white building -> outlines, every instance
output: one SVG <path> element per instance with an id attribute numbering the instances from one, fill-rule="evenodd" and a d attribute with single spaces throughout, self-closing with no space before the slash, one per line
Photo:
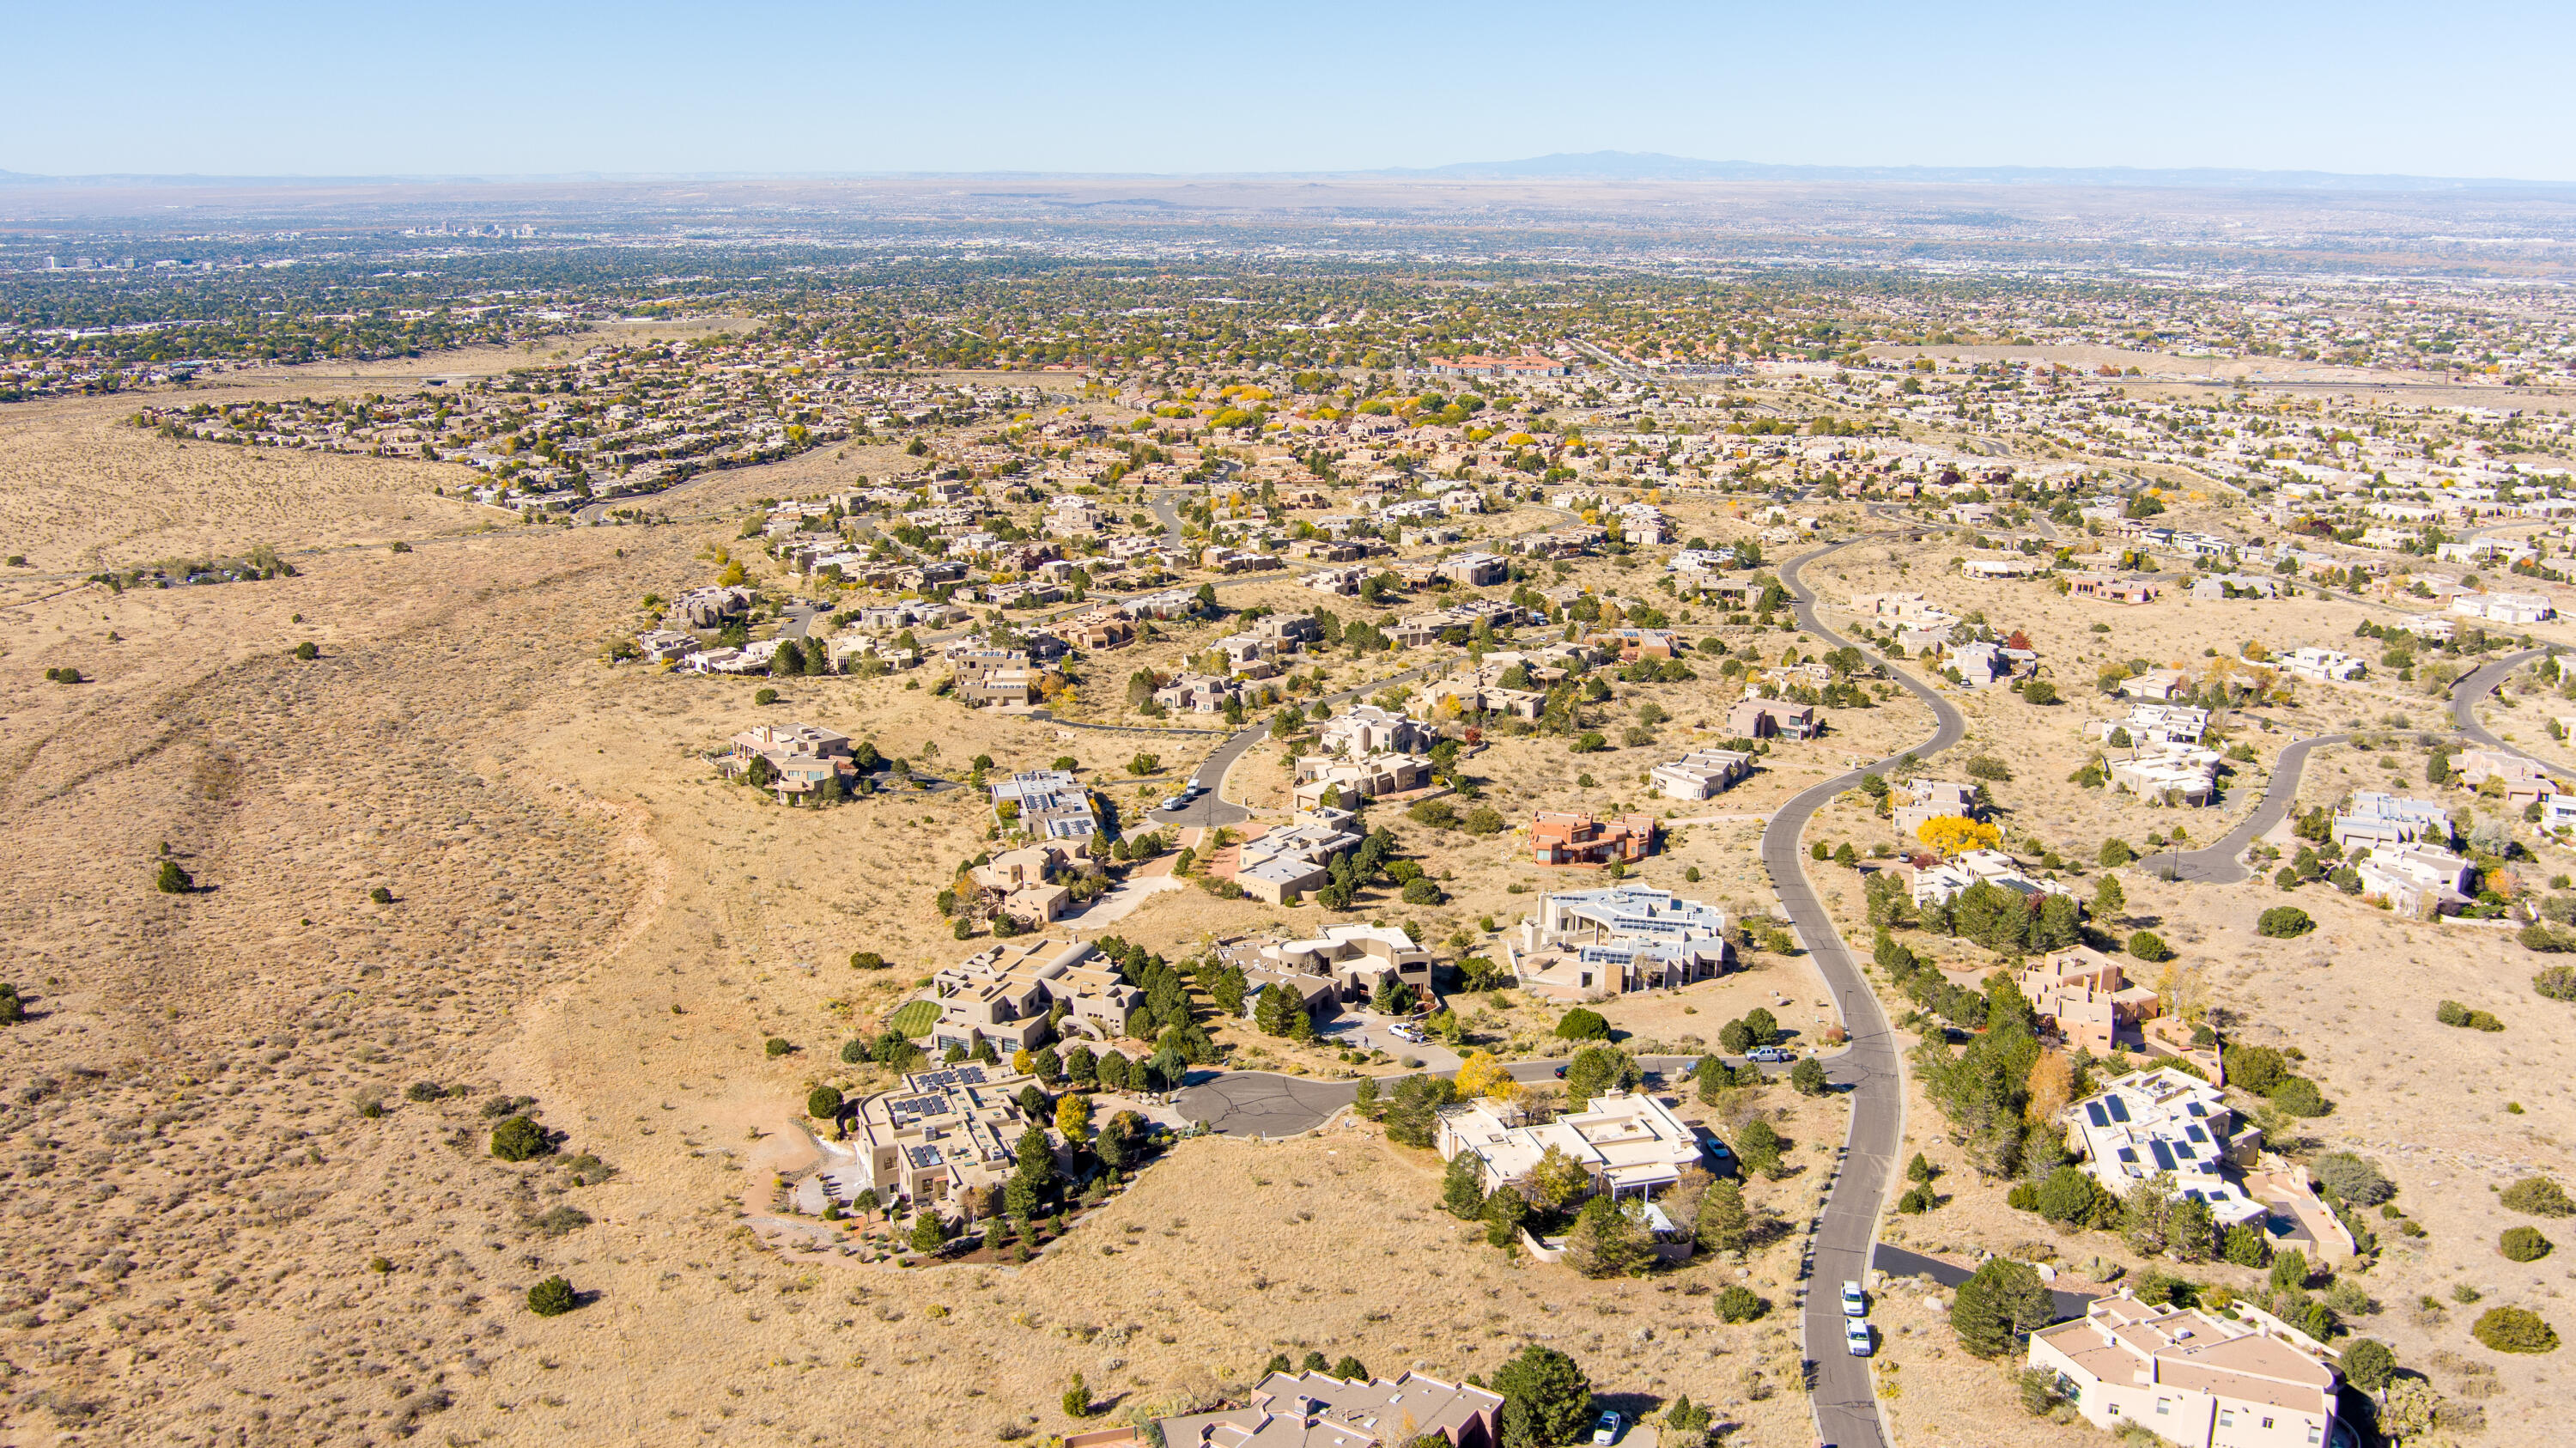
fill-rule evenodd
<path id="1" fill-rule="evenodd" d="M 2069 1126 L 2068 1149 L 2084 1156 L 2084 1169 L 2110 1193 L 2123 1197 L 2153 1176 L 2168 1175 L 2181 1195 L 2206 1203 L 2220 1228 L 2240 1223 L 2259 1223 L 2269 1216 L 2269 1207 L 2247 1195 L 2231 1175 L 2230 1149 L 2251 1150 L 2251 1140 L 2238 1144 L 2234 1113 L 2220 1090 L 2205 1081 L 2168 1067 L 2137 1072 L 2111 1080 L 2101 1092 L 2067 1107 L 2062 1118 Z"/>
<path id="2" fill-rule="evenodd" d="M 1581 1000 L 1652 988 L 1670 988 L 1723 973 L 1727 960 L 1725 912 L 1702 902 L 1683 899 L 1666 890 L 1626 885 L 1593 890 L 1561 892 L 1541 896 L 1536 917 L 1527 917 L 1497 940 L 1501 962 L 1526 989 L 1556 998 Z"/>
<path id="3" fill-rule="evenodd" d="M 2548 621 L 2555 617 L 2554 604 L 2544 595 L 2465 593 L 2452 598 L 2450 610 L 2459 616 L 2512 624 L 2524 624 Z"/>
<path id="4" fill-rule="evenodd" d="M 2373 791 L 2360 791 L 2353 794 L 2350 809 L 2336 814 L 2331 823 L 2331 838 L 2337 846 L 2399 844 L 2425 840 L 2446 844 L 2451 835 L 2451 827 L 2447 809 L 2439 803 Z"/>
<path id="5" fill-rule="evenodd" d="M 2222 758 L 2217 751 L 2176 744 L 2158 744 L 2130 759 L 2113 762 L 2109 768 L 2109 780 L 2115 788 L 2176 804 L 2204 806 L 2214 803 L 2219 795 L 2217 776 Z"/>
<path id="6" fill-rule="evenodd" d="M 2134 1424 L 2185 1448 L 2323 1448 L 2336 1438 L 2340 1358 L 2334 1351 L 2248 1303 L 2238 1302 L 2224 1318 L 2201 1310 L 2153 1306 L 2125 1297 L 2104 1297 L 2091 1303 L 2084 1318 L 2035 1331 L 2029 1340 L 2028 1365 L 2055 1375 L 2060 1391 L 2093 1426 L 2112 1433 Z"/>
<path id="7" fill-rule="evenodd" d="M 1969 850 L 1939 865 L 1916 869 L 1913 882 L 1913 900 L 1918 907 L 1949 901 L 1980 881 L 2026 897 L 2072 894 L 2067 887 L 2058 881 L 2037 879 L 2028 875 L 2010 855 L 1998 850 Z"/>
<path id="8" fill-rule="evenodd" d="M 1658 793 L 1667 798 L 1685 801 L 1706 801 L 1753 773 L 1753 755 L 1739 751 L 1701 749 L 1655 767 L 1651 772 L 1651 783 Z"/>
<path id="9" fill-rule="evenodd" d="M 1523 1125 L 1520 1111 L 1502 1102 L 1482 1098 L 1442 1110 L 1437 1145 L 1444 1161 L 1466 1154 L 1478 1164 L 1481 1189 L 1490 1192 L 1506 1184 L 1525 1189 L 1548 1149 L 1558 1150 L 1586 1171 L 1592 1192 L 1623 1196 L 1647 1196 L 1678 1181 L 1681 1169 L 1699 1166 L 1706 1154 L 1697 1133 L 1652 1095 L 1633 1091 L 1623 1095 L 1598 1097 L 1585 1109 L 1540 1125 Z"/>
<path id="10" fill-rule="evenodd" d="M 2360 678 L 2366 671 L 2365 661 L 2355 656 L 2344 652 L 2313 647 L 2301 647 L 2282 657 L 2281 664 L 2288 672 L 2310 680 L 2340 682 Z"/>
<path id="11" fill-rule="evenodd" d="M 2421 843 L 2376 845 L 2352 861 L 2365 896 L 2383 897 L 2394 911 L 2408 915 L 2455 912 L 2470 902 L 2471 862 L 2448 850 Z"/>

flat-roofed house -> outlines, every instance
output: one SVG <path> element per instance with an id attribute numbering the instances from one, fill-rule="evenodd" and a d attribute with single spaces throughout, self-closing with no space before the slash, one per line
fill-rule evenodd
<path id="1" fill-rule="evenodd" d="M 1503 1397 L 1486 1389 L 1449 1383 L 1409 1371 L 1396 1379 L 1342 1380 L 1316 1370 L 1297 1374 L 1273 1372 L 1251 1393 L 1243 1406 L 1160 1419 L 1153 1426 L 1167 1448 L 1401 1448 L 1436 1436 L 1455 1448 L 1498 1448 Z"/>
<path id="2" fill-rule="evenodd" d="M 2205 1203 L 2219 1227 L 2262 1222 L 2270 1215 L 2267 1205 L 2249 1196 L 2232 1176 L 2236 1158 L 2252 1154 L 2254 1132 L 2238 1133 L 2235 1115 L 2218 1087 L 2168 1066 L 2114 1078 L 2100 1092 L 2066 1107 L 2061 1119 L 2069 1126 L 2068 1148 L 2084 1157 L 2084 1169 L 2109 1192 L 2122 1198 L 2153 1177 L 2167 1177 L 2179 1194 Z"/>
<path id="3" fill-rule="evenodd" d="M 1688 801 L 1707 801 L 1753 773 L 1753 756 L 1746 752 L 1704 748 L 1687 753 L 1678 759 L 1654 766 L 1650 779 L 1657 792 L 1666 798 Z"/>
<path id="4" fill-rule="evenodd" d="M 1614 860 L 1633 865 L 1652 854 L 1655 822 L 1651 815 L 1633 814 L 1603 820 L 1583 813 L 1540 811 L 1529 826 L 1534 863 L 1556 866 L 1605 866 Z"/>
<path id="5" fill-rule="evenodd" d="M 2225 1318 L 2198 1309 L 2151 1305 L 2124 1296 L 2093 1300 L 2083 1318 L 2035 1331 L 2029 1339 L 2028 1366 L 2055 1376 L 2062 1395 L 2094 1426 L 2112 1433 L 2134 1425 L 2187 1448 L 2322 1448 L 2338 1442 L 2339 1358 L 2334 1351 L 2261 1309 L 2239 1301 Z"/>
<path id="6" fill-rule="evenodd" d="M 1437 1144 L 1444 1161 L 1465 1154 L 1477 1164 L 1480 1187 L 1489 1192 L 1507 1184 L 1525 1188 L 1543 1156 L 1553 1147 L 1585 1169 L 1590 1194 L 1646 1197 L 1676 1182 L 1682 1169 L 1699 1166 L 1707 1152 L 1697 1132 L 1653 1096 L 1641 1091 L 1596 1097 L 1586 1108 L 1541 1125 L 1523 1125 L 1518 1108 L 1486 1097 L 1442 1110 Z"/>
<path id="7" fill-rule="evenodd" d="M 1502 964 L 1526 990 L 1560 1000 L 1583 1001 L 1635 990 L 1674 988 L 1723 973 L 1727 963 L 1726 914 L 1716 907 L 1642 885 L 1619 885 L 1597 890 L 1554 892 L 1541 896 L 1538 912 L 1504 933 L 1495 943 Z"/>
<path id="8" fill-rule="evenodd" d="M 896 1089 L 864 1099 L 855 1113 L 848 1143 L 821 1142 L 825 1163 L 821 1174 L 830 1196 L 846 1202 L 864 1188 L 886 1199 L 925 1204 L 952 1201 L 967 1190 L 1001 1186 L 1016 1166 L 1011 1151 L 1030 1124 L 1019 1108 L 1016 1094 L 1035 1080 L 1002 1066 L 962 1063 L 907 1075 Z"/>
<path id="9" fill-rule="evenodd" d="M 943 1052 L 952 1045 L 971 1049 L 978 1038 L 991 1040 L 1002 1053 L 1044 1045 L 1053 1035 L 1048 1018 L 1059 1001 L 1069 1006 L 1068 1028 L 1100 1040 L 1128 1035 L 1144 993 L 1095 961 L 1093 946 L 1083 942 L 1042 938 L 996 944 L 936 973 L 923 996 L 939 1005 L 940 1015 L 930 1031 L 930 1049 Z"/>
<path id="10" fill-rule="evenodd" d="M 2160 1001 L 2154 989 L 2129 983 L 2119 962 L 2089 947 L 2076 946 L 2027 963 L 2016 973 L 2015 984 L 2030 1001 L 2044 1028 L 2052 1029 L 2069 1044 L 2103 1057 L 2120 1048 L 2124 1036 L 2142 1050 L 2137 1025 L 2160 1014 Z"/>
<path id="11" fill-rule="evenodd" d="M 2352 795 L 2349 807 L 2333 816 L 2330 827 L 2332 841 L 2339 846 L 2401 844 L 2420 840 L 2446 845 L 2452 835 L 2448 809 L 2440 803 L 2374 791 L 2358 791 Z"/>

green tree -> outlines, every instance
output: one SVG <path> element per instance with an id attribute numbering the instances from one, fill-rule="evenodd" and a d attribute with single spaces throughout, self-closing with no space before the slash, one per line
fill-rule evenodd
<path id="1" fill-rule="evenodd" d="M 1556 1025 L 1554 1034 L 1561 1039 L 1574 1040 L 1606 1040 L 1610 1038 L 1610 1029 L 1606 1019 L 1599 1012 L 1583 1007 L 1576 1007 L 1566 1012 Z"/>
<path id="2" fill-rule="evenodd" d="M 2032 1266 L 2001 1257 L 1988 1258 L 1957 1291 L 1948 1317 L 1963 1348 L 1975 1356 L 1997 1358 L 2016 1348 L 2020 1336 L 2046 1324 L 2054 1315 L 2053 1297 Z"/>
<path id="3" fill-rule="evenodd" d="M 528 1309 L 539 1317 L 552 1317 L 571 1312 L 579 1305 L 578 1294 L 566 1278 L 559 1274 L 545 1278 L 529 1288 L 526 1297 Z"/>
<path id="4" fill-rule="evenodd" d="M 1757 1320 L 1767 1312 L 1769 1303 L 1741 1284 L 1729 1284 L 1718 1292 L 1713 1305 L 1717 1315 L 1721 1320 L 1731 1324 Z"/>
<path id="5" fill-rule="evenodd" d="M 1473 1153 L 1462 1150 L 1450 1160 L 1444 1173 L 1442 1207 L 1453 1215 L 1463 1219 L 1481 1219 L 1485 1206 L 1485 1194 L 1482 1189 L 1477 1161 Z"/>
<path id="6" fill-rule="evenodd" d="M 1642 1074 L 1633 1056 L 1612 1046 L 1595 1045 L 1576 1052 L 1568 1064 L 1565 1079 L 1567 1109 L 1581 1110 L 1596 1097 L 1631 1090 L 1642 1081 Z"/>
<path id="7" fill-rule="evenodd" d="M 2136 858 L 2134 851 L 2123 840 L 2113 838 L 2106 841 L 2099 851 L 2097 857 L 2098 863 L 2105 867 L 2115 868 L 2129 864 Z"/>
<path id="8" fill-rule="evenodd" d="M 1521 1228 L 1528 1215 L 1528 1203 L 1516 1187 L 1507 1184 L 1499 1187 L 1485 1199 L 1482 1215 L 1489 1244 L 1498 1247 L 1506 1246 L 1518 1240 Z"/>
<path id="9" fill-rule="evenodd" d="M 2281 939 L 2296 938 L 2314 929 L 2314 920 L 2303 910 L 2294 906 L 2278 906 L 2263 911 L 2258 919 L 2258 934 L 2264 937 Z"/>
<path id="10" fill-rule="evenodd" d="M 2395 1373 L 2397 1360 L 2392 1350 L 2385 1344 L 2371 1338 L 2354 1338 L 2342 1346 L 2341 1365 L 2346 1381 L 2359 1390 L 2376 1395 L 2383 1391 Z"/>
<path id="11" fill-rule="evenodd" d="M 2220 1255 L 2230 1264 L 2247 1267 L 2262 1267 L 2270 1250 L 2265 1235 L 2260 1229 L 2243 1222 L 2228 1227 Z"/>
<path id="12" fill-rule="evenodd" d="M 1505 1396 L 1507 1410 L 1515 1410 L 1528 1442 L 1538 1445 L 1569 1444 L 1578 1441 L 1589 1421 L 1592 1389 L 1589 1380 L 1570 1357 L 1554 1349 L 1530 1343 L 1496 1370 L 1489 1382 L 1492 1390 Z"/>
<path id="13" fill-rule="evenodd" d="M 1641 1269 L 1651 1256 L 1652 1240 L 1640 1221 L 1607 1195 L 1596 1195 L 1584 1204 L 1567 1239 L 1566 1262 L 1585 1277 L 1602 1278 L 1625 1275 Z"/>
<path id="14" fill-rule="evenodd" d="M 161 893 L 176 894 L 188 893 L 193 887 L 193 878 L 174 860 L 163 860 L 159 865 L 155 886 Z"/>
<path id="15" fill-rule="evenodd" d="M 910 1245 L 915 1252 L 926 1255 L 937 1253 L 949 1238 L 949 1225 L 936 1210 L 925 1209 L 916 1213 L 910 1233 Z"/>
<path id="16" fill-rule="evenodd" d="M 1824 1094 L 1828 1086 L 1827 1072 L 1822 1062 L 1814 1056 L 1800 1058 L 1789 1074 L 1789 1080 L 1795 1090 L 1800 1094 L 1812 1097 Z"/>
<path id="17" fill-rule="evenodd" d="M 2108 920 L 2116 918 L 2126 907 L 2125 891 L 2116 875 L 2105 874 L 2098 882 L 2091 906 L 2092 913 L 2097 919 Z"/>
<path id="18" fill-rule="evenodd" d="M 844 1098 L 838 1089 L 827 1084 L 817 1086 L 810 1091 L 807 1103 L 807 1112 L 810 1117 L 825 1120 L 837 1118 L 844 1106 Z"/>
<path id="19" fill-rule="evenodd" d="M 2132 933 L 2127 943 L 2127 950 L 2133 957 L 2152 964 L 2173 958 L 2173 950 L 2153 932 L 2143 929 Z"/>
<path id="20" fill-rule="evenodd" d="M 1694 1233 L 1698 1249 L 1714 1253 L 1719 1252 L 1740 1256 L 1751 1242 L 1753 1222 L 1739 1183 L 1733 1180 L 1719 1180 L 1711 1185 L 1701 1198 Z"/>
<path id="21" fill-rule="evenodd" d="M 1061 1397 L 1061 1406 L 1066 1416 L 1077 1420 L 1087 1418 L 1092 1413 L 1092 1401 L 1091 1394 L 1081 1373 L 1077 1372 L 1071 1376 L 1069 1384 Z"/>

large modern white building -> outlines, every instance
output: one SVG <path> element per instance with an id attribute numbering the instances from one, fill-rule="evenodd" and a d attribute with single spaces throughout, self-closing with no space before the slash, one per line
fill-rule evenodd
<path id="1" fill-rule="evenodd" d="M 1579 1000 L 1642 989 L 1675 987 L 1722 973 L 1727 961 L 1725 912 L 1702 902 L 1683 899 L 1669 891 L 1641 886 L 1615 886 L 1601 889 L 1554 893 L 1540 897 L 1538 912 L 1504 933 L 1497 944 L 1502 963 L 1526 989 L 1557 998 Z"/>
<path id="2" fill-rule="evenodd" d="M 1437 1144 L 1444 1161 L 1466 1153 L 1478 1163 L 1481 1189 L 1490 1192 L 1503 1185 L 1525 1186 L 1548 1150 L 1558 1150 L 1586 1171 L 1593 1192 L 1622 1196 L 1647 1196 L 1676 1182 L 1682 1169 L 1699 1165 L 1706 1152 L 1699 1135 L 1656 1098 L 1641 1091 L 1596 1098 L 1587 1108 L 1539 1125 L 1525 1124 L 1518 1108 L 1485 1097 L 1443 1109 Z"/>

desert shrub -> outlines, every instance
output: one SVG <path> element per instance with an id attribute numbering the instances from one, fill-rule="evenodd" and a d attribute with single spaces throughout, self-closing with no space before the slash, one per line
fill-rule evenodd
<path id="1" fill-rule="evenodd" d="M 2330 1113 L 2333 1107 L 2315 1083 L 2305 1077 L 2289 1076 L 2270 1095 L 2274 1104 L 2289 1115 L 2304 1118 L 2322 1117 Z"/>
<path id="2" fill-rule="evenodd" d="M 764 1043 L 764 1055 L 773 1058 L 785 1056 L 793 1050 L 793 1045 L 782 1037 L 770 1037 Z"/>
<path id="3" fill-rule="evenodd" d="M 2025 1411 L 2035 1416 L 2044 1416 L 2051 1412 L 2062 1399 L 2057 1373 L 2052 1370 L 2028 1367 L 2019 1374 L 2016 1381 L 2021 1403 Z"/>
<path id="4" fill-rule="evenodd" d="M 615 1173 L 615 1169 L 593 1153 L 583 1153 L 566 1160 L 563 1165 L 566 1177 L 573 1185 L 586 1186 L 598 1184 L 607 1180 Z"/>
<path id="5" fill-rule="evenodd" d="M 1598 1012 L 1585 1007 L 1577 1007 L 1566 1012 L 1557 1024 L 1554 1034 L 1559 1038 L 1571 1040 L 1605 1040 L 1610 1038 L 1610 1029 L 1605 1017 Z"/>
<path id="6" fill-rule="evenodd" d="M 559 1274 L 541 1281 L 530 1288 L 526 1297 L 528 1308 L 533 1314 L 543 1317 L 552 1317 L 570 1312 L 579 1305 L 578 1296 L 568 1280 Z"/>
<path id="7" fill-rule="evenodd" d="M 2496 1307 L 2482 1314 L 2471 1332 L 2481 1343 L 2498 1352 L 2534 1354 L 2554 1351 L 2560 1342 L 2553 1329 L 2536 1313 L 2517 1307 Z"/>
<path id="8" fill-rule="evenodd" d="M 2518 1263 L 2526 1263 L 2538 1260 L 2553 1250 L 2554 1244 L 2536 1228 L 2528 1226 L 2516 1226 L 2505 1230 L 2499 1237 L 2499 1251 L 2505 1258 Z"/>
<path id="9" fill-rule="evenodd" d="M 888 963 L 882 955 L 876 952 L 863 950 L 854 953 L 850 960 L 851 968 L 870 971 L 885 969 Z"/>
<path id="10" fill-rule="evenodd" d="M 2374 1164 L 2350 1152 L 2334 1152 L 2317 1158 L 2312 1165 L 2317 1178 L 2334 1198 L 2356 1206 L 2375 1206 L 2395 1195 L 2395 1188 Z"/>
<path id="11" fill-rule="evenodd" d="M 387 905 L 393 903 L 393 896 L 389 889 L 383 886 L 378 886 L 371 889 L 368 897 L 372 904 Z"/>
<path id="12" fill-rule="evenodd" d="M 2437 1005 L 2436 1019 L 2443 1025 L 2492 1032 L 2502 1031 L 2504 1026 L 2500 1019 L 2488 1012 L 2471 1009 L 2454 1000 L 2442 1000 Z"/>
<path id="13" fill-rule="evenodd" d="M 176 861 L 164 860 L 159 865 L 156 878 L 156 887 L 161 893 L 182 894 L 189 892 L 193 887 L 193 878 Z"/>
<path id="14" fill-rule="evenodd" d="M 501 1122 L 493 1129 L 490 1145 L 491 1154 L 503 1160 L 514 1162 L 526 1161 L 542 1153 L 547 1147 L 546 1134 L 538 1124 L 525 1115 L 514 1115 Z"/>
<path id="15" fill-rule="evenodd" d="M 2576 999 L 2576 966 L 2550 966 L 2536 973 L 2531 984 L 2535 992 L 2547 998 L 2564 1001 Z"/>
<path id="16" fill-rule="evenodd" d="M 1741 1284 L 1730 1284 L 1716 1294 L 1715 1311 L 1722 1321 L 1729 1323 L 1741 1323 L 1758 1319 L 1767 1311 L 1769 1303 Z"/>
<path id="17" fill-rule="evenodd" d="M 25 1005 L 13 984 L 0 983 L 0 1025 L 16 1025 L 25 1020 Z"/>
<path id="18" fill-rule="evenodd" d="M 2302 935 L 2314 929 L 2314 920 L 2303 910 L 2294 906 L 2280 906 L 2264 910 L 2258 920 L 2258 934 L 2267 938 L 2288 939 Z"/>
<path id="19" fill-rule="evenodd" d="M 444 1098 L 448 1092 L 438 1083 L 433 1081 L 417 1081 L 407 1088 L 404 1094 L 407 1099 L 415 1103 L 424 1103 L 436 1101 Z"/>
<path id="20" fill-rule="evenodd" d="M 2549 1217 L 2565 1217 L 2576 1214 L 2576 1204 L 2560 1184 L 2544 1176 L 2523 1178 L 2503 1189 L 2498 1198 L 2500 1204 L 2512 1210 L 2531 1215 Z"/>
<path id="21" fill-rule="evenodd" d="M 310 641 L 305 641 L 297 645 L 293 651 L 293 656 L 300 661 L 311 661 L 317 659 L 319 655 L 318 645 Z"/>
<path id="22" fill-rule="evenodd" d="M 836 1088 L 827 1084 L 815 1086 L 809 1094 L 806 1110 L 810 1117 L 827 1120 L 837 1118 L 844 1105 L 843 1094 Z"/>
<path id="23" fill-rule="evenodd" d="M 2127 951 L 2137 959 L 2151 963 L 2161 962 L 2172 958 L 2174 951 L 2158 936 L 2149 930 L 2140 930 L 2133 933 L 2127 943 Z"/>
<path id="24" fill-rule="evenodd" d="M 568 1204 L 559 1204 L 536 1218 L 532 1224 L 542 1235 L 550 1238 L 563 1236 L 591 1223 L 592 1219 L 589 1214 Z"/>

